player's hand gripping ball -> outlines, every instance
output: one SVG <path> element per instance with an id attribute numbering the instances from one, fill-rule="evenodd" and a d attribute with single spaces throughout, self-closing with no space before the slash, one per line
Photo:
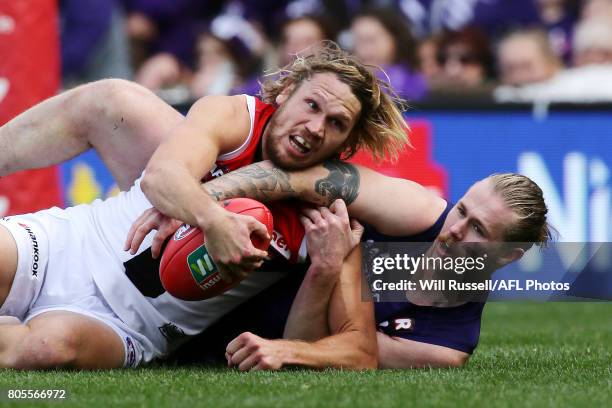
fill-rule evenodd
<path id="1" fill-rule="evenodd" d="M 200 229 L 183 224 L 175 233 L 168 243 L 162 255 L 160 267 L 160 280 L 165 290 L 175 297 L 185 300 L 204 300 L 220 294 L 234 286 L 240 281 L 227 282 L 222 279 L 216 266 L 208 254 L 205 244 L 205 237 Z M 267 207 L 258 201 L 246 198 L 236 198 L 224 202 L 225 209 L 239 214 L 252 216 L 266 226 L 270 237 L 272 236 L 273 224 L 273 216 Z M 256 234 L 251 237 L 254 246 L 261 250 L 267 250 L 271 240 L 264 240 Z"/>

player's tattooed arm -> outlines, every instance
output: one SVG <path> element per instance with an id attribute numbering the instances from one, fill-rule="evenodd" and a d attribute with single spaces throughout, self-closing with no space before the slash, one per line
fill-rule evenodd
<path id="1" fill-rule="evenodd" d="M 332 202 L 340 198 L 344 200 L 347 206 L 353 203 L 356 199 L 359 193 L 360 181 L 360 175 L 357 169 L 352 164 L 336 160 L 325 162 L 322 166 L 329 171 L 327 176 L 316 180 L 314 186 L 315 193 L 326 199 L 326 205 L 331 205 Z"/>
<path id="2" fill-rule="evenodd" d="M 255 199 L 264 202 L 288 198 L 297 197 L 297 193 L 293 187 L 290 178 L 290 174 L 280 169 L 275 167 L 268 161 L 264 161 L 246 166 L 208 182 L 203 185 L 205 189 L 215 200 L 220 201 L 237 197 L 246 197 Z"/>
<path id="3" fill-rule="evenodd" d="M 204 186 L 208 193 L 218 201 L 236 197 L 247 197 L 256 199 L 263 202 L 290 198 L 299 198 L 317 205 L 329 206 L 338 198 L 343 199 L 348 206 L 355 201 L 359 193 L 360 181 L 360 172 L 354 165 L 336 160 L 332 160 L 305 170 L 293 171 L 285 171 L 274 166 L 271 162 L 267 161 L 252 164 L 227 174 L 208 182 Z"/>

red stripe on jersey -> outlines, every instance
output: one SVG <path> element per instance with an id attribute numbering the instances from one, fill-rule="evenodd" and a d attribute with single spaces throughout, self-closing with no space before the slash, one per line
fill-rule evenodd
<path id="1" fill-rule="evenodd" d="M 273 215 L 274 223 L 274 230 L 272 247 L 283 257 L 294 263 L 299 261 L 299 250 L 305 235 L 304 229 L 300 221 L 296 202 L 287 201 L 267 204 Z M 252 135 L 248 145 L 237 156 L 227 160 L 217 160 L 213 168 L 204 180 L 207 181 L 253 163 L 257 153 L 265 127 L 272 115 L 276 111 L 276 107 L 255 98 L 255 111 Z"/>
<path id="2" fill-rule="evenodd" d="M 255 111 L 253 127 L 253 131 L 249 143 L 240 154 L 230 159 L 224 160 L 219 160 L 215 162 L 215 166 L 211 169 L 210 174 L 205 177 L 203 181 L 208 181 L 222 175 L 253 163 L 260 144 L 264 129 L 270 118 L 277 108 L 272 105 L 263 102 L 255 97 Z"/>

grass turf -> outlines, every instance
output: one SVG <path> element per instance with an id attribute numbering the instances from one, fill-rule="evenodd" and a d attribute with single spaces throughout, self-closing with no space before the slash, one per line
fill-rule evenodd
<path id="1" fill-rule="evenodd" d="M 480 343 L 476 353 L 465 368 L 448 370 L 430 369 L 359 372 L 294 370 L 277 372 L 241 373 L 228 369 L 155 367 L 133 370 L 121 370 L 102 372 L 30 372 L 0 371 L 0 406 L 103 407 L 111 406 L 234 407 L 238 406 L 259 407 L 341 407 L 470 406 L 577 406 L 584 407 L 609 406 L 612 396 L 612 303 L 491 303 L 486 306 Z M 69 395 L 62 401 L 9 401 L 6 397 L 7 389 L 66 389 Z"/>

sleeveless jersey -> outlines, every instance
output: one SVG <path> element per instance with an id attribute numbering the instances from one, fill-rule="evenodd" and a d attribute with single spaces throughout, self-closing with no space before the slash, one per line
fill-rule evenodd
<path id="1" fill-rule="evenodd" d="M 90 205 L 81 205 L 64 210 L 52 209 L 47 213 L 70 222 L 61 224 L 67 226 L 50 239 L 60 252 L 70 259 L 71 267 L 90 272 L 105 301 L 119 318 L 133 329 L 144 335 L 150 343 L 143 345 L 145 362 L 167 354 L 191 336 L 198 334 L 221 316 L 279 279 L 282 275 L 275 273 L 251 273 L 241 284 L 221 295 L 202 301 L 183 301 L 175 298 L 164 291 L 159 279 L 159 260 L 152 260 L 150 252 L 154 231 L 147 236 L 136 255 L 131 255 L 122 248 L 130 227 L 137 217 L 152 206 L 140 189 L 140 178 L 129 191 L 103 201 L 98 199 Z M 255 157 L 264 127 L 276 108 L 246 95 L 248 109 L 251 120 L 250 132 L 244 143 L 236 150 L 220 156 L 209 176 L 214 177 L 250 163 Z"/>

